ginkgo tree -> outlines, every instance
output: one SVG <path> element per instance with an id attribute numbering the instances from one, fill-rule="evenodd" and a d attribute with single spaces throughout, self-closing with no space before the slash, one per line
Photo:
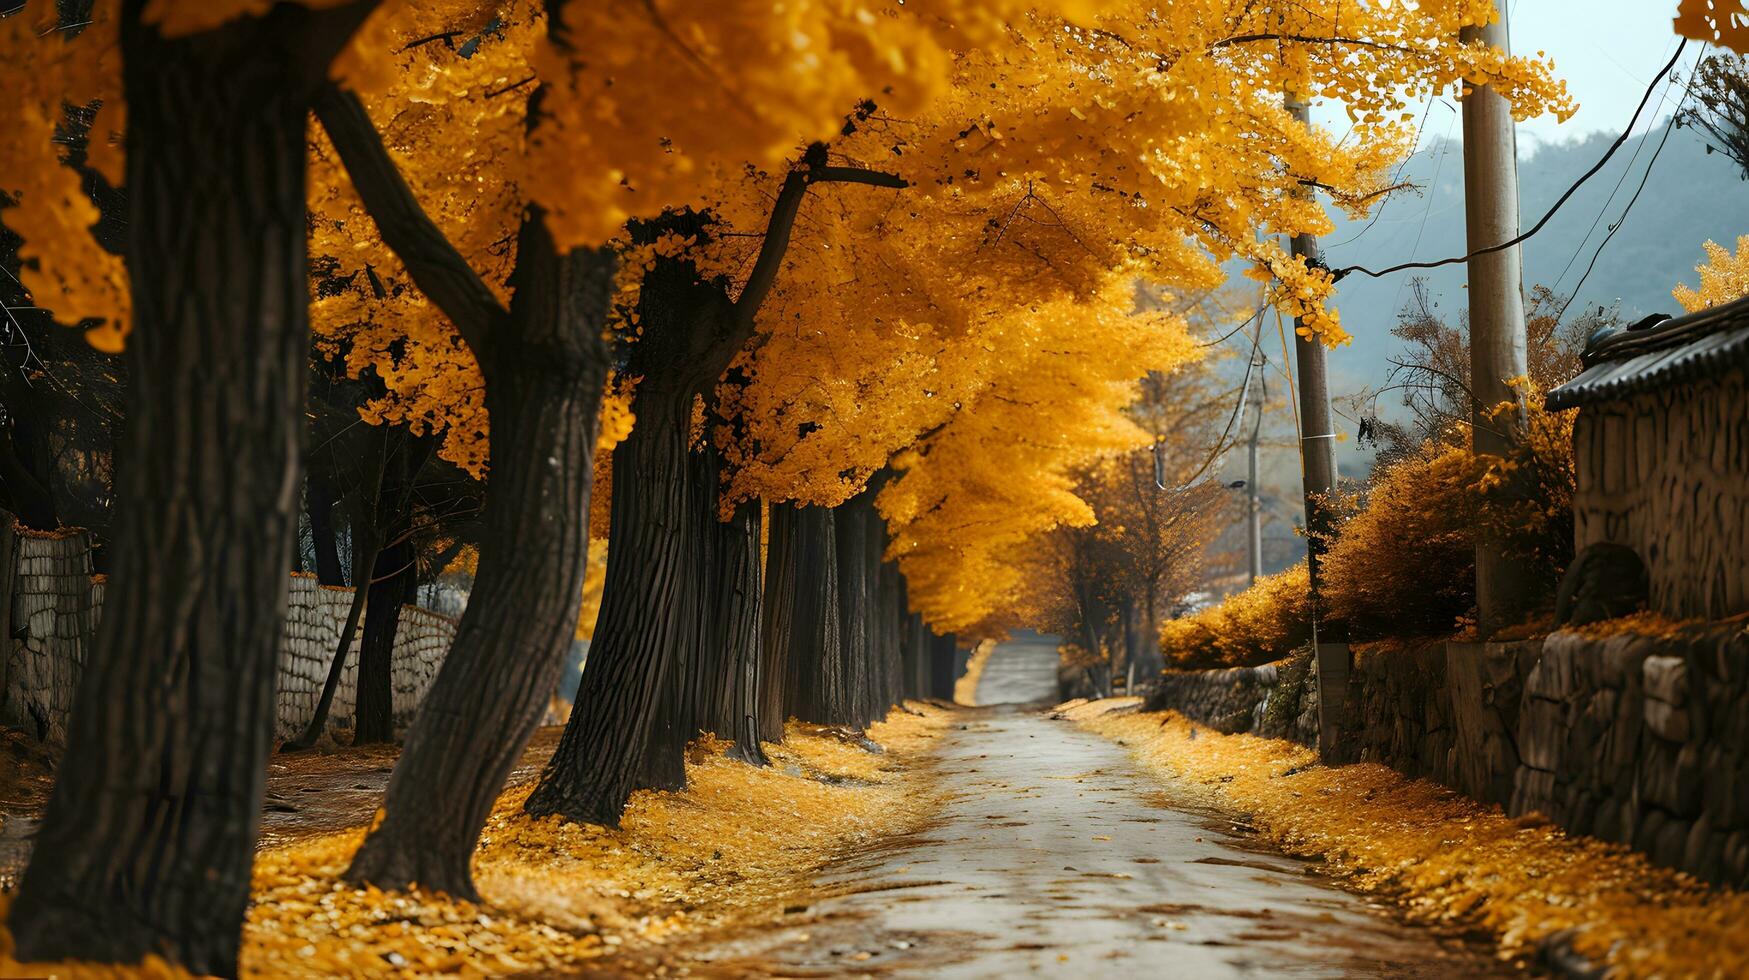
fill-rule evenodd
<path id="1" fill-rule="evenodd" d="M 348 237 L 363 247 L 360 289 L 324 304 L 325 328 L 385 377 L 390 392 L 369 414 L 444 427 L 445 452 L 464 465 L 489 468 L 478 583 L 456 641 L 410 735 L 352 876 L 473 893 L 466 865 L 486 812 L 557 677 L 584 579 L 586 513 L 610 338 L 635 420 L 614 452 L 609 561 L 590 669 L 559 753 L 529 805 L 537 811 L 613 823 L 650 760 L 672 762 L 698 711 L 676 681 L 733 631 L 741 639 L 712 669 L 770 667 L 774 634 L 808 640 L 756 605 L 757 532 L 751 500 L 799 504 L 787 531 L 795 599 L 765 608 L 803 612 L 823 643 L 779 665 L 792 696 L 828 637 L 886 625 L 838 653 L 850 709 L 866 714 L 893 679 L 868 670 L 869 652 L 943 662 L 919 616 L 904 621 L 898 595 L 941 631 L 973 619 L 972 582 L 1002 582 L 985 540 L 1006 542 L 1087 516 L 1063 468 L 1080 454 L 1118 446 L 1125 381 L 1171 364 L 1179 331 L 1127 314 L 1120 291 L 1136 276 L 1182 288 L 1213 286 L 1223 261 L 1245 257 L 1311 333 L 1337 343 L 1341 325 L 1323 305 L 1330 277 L 1270 244 L 1328 226 L 1300 191 L 1321 188 L 1339 206 L 1362 212 L 1389 190 L 1385 174 L 1406 149 L 1405 97 L 1465 81 L 1493 83 L 1524 113 L 1571 108 L 1537 61 L 1456 43 L 1458 27 L 1492 16 L 1490 3 L 99 3 L 78 32 L 3 23 L 20 97 L 8 100 L 3 172 L 23 174 L 8 214 L 30 258 L 36 300 L 69 322 L 95 317 L 94 344 L 127 344 L 137 366 L 114 584 L 77 706 L 62 783 L 11 919 L 21 954 L 123 960 L 151 951 L 209 973 L 233 970 L 260 787 L 299 460 L 310 224 L 305 119 L 317 112 L 316 250 L 341 262 Z M 124 147 L 130 245 L 118 259 L 88 242 L 89 204 L 52 146 L 61 105 L 101 102 L 92 163 L 117 181 Z M 1353 138 L 1298 125 L 1281 107 L 1283 90 L 1344 100 L 1356 115 Z M 782 713 L 774 670 L 762 670 L 737 701 Z M 704 576 L 701 541 L 721 533 L 722 572 Z M 861 515 L 840 530 L 833 506 L 857 500 Z M 433 36 L 471 37 L 451 58 Z M 893 528 L 887 549 L 868 494 Z"/>
<path id="2" fill-rule="evenodd" d="M 60 772 L 8 921 L 19 957 L 132 962 L 154 952 L 202 973 L 234 974 L 271 733 L 274 679 L 296 522 L 308 344 L 304 128 L 309 104 L 373 2 L 279 6 L 190 35 L 178 20 L 194 3 L 94 3 L 60 24 L 53 4 L 29 4 L 0 23 L 6 84 L 0 176 L 18 202 L 3 218 L 20 236 L 31 298 L 69 324 L 96 318 L 86 336 L 108 350 L 130 340 L 126 451 L 115 470 L 116 511 L 104 612 L 79 684 Z M 76 172 L 59 163 L 55 135 L 64 105 L 99 105 L 90 129 L 90 166 L 126 196 L 121 254 L 103 251 L 90 232 L 96 214 Z"/>
<path id="3" fill-rule="evenodd" d="M 846 430 L 821 403 L 760 394 L 780 363 L 800 379 L 859 375 L 864 352 L 922 371 L 932 345 L 987 329 L 1032 304 L 1086 302 L 1112 282 L 1139 275 L 1184 286 L 1212 286 L 1225 258 L 1252 258 L 1286 305 L 1307 315 L 1308 331 L 1338 342 L 1341 328 L 1321 304 L 1330 276 L 1286 255 L 1257 231 L 1323 231 L 1328 219 L 1298 191 L 1314 185 L 1356 211 L 1386 192 L 1383 174 L 1405 149 L 1404 94 L 1485 78 L 1507 92 L 1525 112 L 1572 108 L 1540 63 L 1456 43 L 1458 26 L 1493 14 L 1489 3 L 1343 13 L 1335 3 L 1266 13 L 1213 3 L 1097 12 L 1084 27 L 1044 10 L 1011 17 L 997 36 L 954 52 L 952 85 L 919 110 L 900 113 L 875 96 L 848 113 L 840 136 L 797 153 L 787 170 L 722 172 L 700 185 L 698 204 L 639 227 L 639 245 L 657 250 L 638 297 L 634 348 L 645 343 L 713 379 L 744 356 L 751 383 L 731 383 L 733 404 L 757 407 L 741 426 L 721 426 L 741 464 L 766 455 L 811 468 L 812 480 L 796 485 L 741 465 L 728 479 L 769 499 L 832 504 L 846 499 L 931 426 L 943 426 L 926 443 L 981 422 L 976 413 L 938 414 L 917 405 L 937 389 L 884 391 L 894 424 Z M 611 550 L 645 566 L 641 581 L 609 575 L 600 640 L 583 694 L 601 713 L 576 716 L 529 809 L 612 823 L 640 777 L 660 786 L 677 778 L 672 765 L 643 773 L 652 741 L 671 763 L 689 733 L 666 717 L 662 656 L 690 626 L 675 569 L 686 564 L 671 515 L 687 508 L 676 485 L 669 500 L 627 503 L 647 510 L 615 524 L 644 523 L 663 538 Z M 723 413 L 725 394 L 691 382 L 664 395 L 659 416 L 643 411 L 664 388 L 641 389 L 633 409 L 641 424 L 659 418 L 668 444 L 660 459 L 615 458 L 616 487 L 640 466 L 661 486 L 683 482 L 693 398 L 704 398 L 707 418 Z M 1281 105 L 1289 88 L 1346 100 L 1357 116 L 1356 137 L 1346 144 L 1296 123 Z M 903 559 L 900 564 L 919 608 L 973 584 Z M 790 229 L 788 264 L 769 299 L 765 275 L 775 228 Z M 955 361 L 950 372 L 968 379 L 1017 352 L 985 338 L 992 357 Z M 979 547 L 950 539 L 956 524 L 943 518 L 930 542 L 946 552 Z M 806 187 L 845 172 L 886 189 Z M 753 325 L 729 326 L 750 295 L 767 311 Z M 906 475 L 881 492 L 903 523 Z M 856 463 L 827 447 L 834 437 L 857 449 Z M 836 535 L 823 522 L 801 525 L 809 535 Z M 766 427 L 757 406 L 775 409 L 782 421 Z M 1039 531 L 1061 518 L 1029 511 Z M 823 547 L 797 551 L 834 566 Z M 967 457 L 943 453 L 944 466 L 965 465 Z M 1092 436 L 1065 428 L 1065 441 Z"/>

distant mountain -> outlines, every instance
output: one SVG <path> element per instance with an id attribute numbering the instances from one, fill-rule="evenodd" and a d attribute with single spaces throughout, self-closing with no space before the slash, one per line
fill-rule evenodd
<path id="1" fill-rule="evenodd" d="M 1702 243 L 1709 238 L 1729 245 L 1749 230 L 1749 188 L 1727 157 L 1707 153 L 1705 145 L 1691 130 L 1673 130 L 1635 205 L 1580 288 L 1568 316 L 1594 306 L 1618 304 L 1629 319 L 1653 312 L 1681 312 L 1669 293 L 1677 282 L 1696 283 Z M 1409 260 L 1433 260 L 1465 253 L 1461 144 L 1441 138 L 1406 161 L 1402 177 L 1422 189 L 1393 196 L 1372 221 L 1342 221 L 1322 243 L 1333 268 L 1356 264 L 1377 270 Z M 1629 140 L 1523 248 L 1526 288 L 1545 284 L 1563 294 L 1573 292 L 1598 246 L 1635 192 L 1665 130 L 1660 124 L 1648 135 Z M 1353 343 L 1329 353 L 1330 388 L 1336 397 L 1386 387 L 1390 355 L 1400 347 L 1390 332 L 1417 276 L 1425 278 L 1432 299 L 1454 324 L 1467 306 L 1463 264 L 1375 279 L 1352 273 L 1338 285 L 1337 306 Z M 1271 572 L 1303 556 L 1305 543 L 1290 530 L 1300 521 L 1299 457 L 1292 447 L 1292 407 L 1285 401 L 1278 368 L 1271 367 L 1269 425 L 1276 446 L 1262 450 L 1260 486 L 1265 500 L 1265 566 Z M 1564 144 L 1545 145 L 1519 161 L 1522 227 L 1529 229 L 1568 187 L 1605 153 L 1613 137 L 1602 134 Z M 1337 462 L 1344 477 L 1363 477 L 1371 466 L 1371 453 L 1356 446 L 1354 421 L 1337 416 Z M 1244 478 L 1244 452 L 1235 449 L 1224 459 L 1220 475 L 1228 481 Z M 1390 417 L 1402 411 L 1399 395 L 1387 392 L 1377 399 L 1378 414 Z M 1216 548 L 1231 553 L 1243 550 L 1243 539 L 1233 527 Z M 1272 323 L 1264 350 L 1276 364 L 1282 359 Z M 1238 374 L 1244 361 L 1234 357 L 1223 369 Z"/>
<path id="2" fill-rule="evenodd" d="M 1735 165 L 1721 154 L 1707 154 L 1705 144 L 1690 130 L 1676 129 L 1670 135 L 1637 202 L 1584 281 L 1569 315 L 1591 306 L 1617 304 L 1632 319 L 1651 312 L 1681 313 L 1669 292 L 1680 280 L 1695 284 L 1694 266 L 1702 259 L 1701 244 L 1709 238 L 1727 244 L 1749 231 L 1749 184 L 1739 179 Z M 1376 270 L 1410 260 L 1430 260 L 1463 254 L 1465 241 L 1461 144 L 1441 139 L 1409 159 L 1402 176 L 1422 189 L 1387 200 L 1375 221 L 1342 222 L 1323 241 L 1328 262 L 1335 267 L 1359 265 Z M 1591 257 L 1635 191 L 1665 131 L 1661 125 L 1626 143 L 1523 248 L 1525 286 L 1546 285 L 1565 295 L 1577 287 Z M 1374 279 L 1353 273 L 1338 285 L 1337 305 L 1354 344 L 1331 353 L 1332 390 L 1354 390 L 1365 385 L 1381 386 L 1395 340 L 1389 334 L 1416 274 L 1425 277 L 1433 297 L 1454 321 L 1466 305 L 1464 266 L 1460 264 Z M 1544 146 L 1519 162 L 1521 225 L 1528 230 L 1564 191 L 1605 153 L 1612 138 L 1601 133 L 1582 140 Z"/>

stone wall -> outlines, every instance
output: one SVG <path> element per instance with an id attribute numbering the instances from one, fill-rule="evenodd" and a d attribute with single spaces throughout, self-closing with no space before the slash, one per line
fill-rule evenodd
<path id="1" fill-rule="evenodd" d="M 1749 630 L 1737 623 L 1690 626 L 1661 635 L 1606 636 L 1566 631 L 1538 640 L 1504 643 L 1433 643 L 1411 648 L 1376 646 L 1357 650 L 1352 682 L 1361 758 L 1446 785 L 1518 815 L 1537 812 L 1573 832 L 1627 844 L 1667 866 L 1734 887 L 1749 886 Z M 1310 658 L 1305 653 L 1259 668 L 1167 674 L 1146 708 L 1170 708 L 1221 730 L 1284 737 L 1309 745 L 1316 741 L 1316 679 L 1292 680 Z"/>
<path id="2" fill-rule="evenodd" d="M 1250 733 L 1312 745 L 1316 743 L 1318 696 L 1316 679 L 1310 668 L 1311 658 L 1309 649 L 1281 661 L 1256 667 L 1201 671 L 1168 671 L 1163 674 L 1143 706 L 1145 710 L 1174 710 L 1196 721 L 1226 733 Z"/>
<path id="3" fill-rule="evenodd" d="M 1749 886 L 1749 631 L 1739 623 L 1688 626 L 1657 636 L 1629 634 L 1593 640 L 1572 632 L 1551 635 L 1527 681 L 1518 738 L 1523 756 L 1510 809 L 1515 813 L 1538 811 L 1573 831 L 1631 845 L 1660 863 L 1736 887 Z"/>
<path id="4" fill-rule="evenodd" d="M 74 691 L 95 633 L 103 602 L 104 582 L 91 574 L 90 540 L 82 533 L 49 536 L 0 531 L 0 638 L 11 636 L 5 681 L 5 720 L 53 743 L 63 743 Z M 281 648 L 276 703 L 276 734 L 281 740 L 297 736 L 312 717 L 352 601 L 352 589 L 319 586 L 311 575 L 293 575 Z M 393 707 L 397 726 L 408 724 L 430 685 L 454 635 L 455 621 L 424 609 L 404 605 L 401 609 L 392 662 Z M 328 717 L 330 728 L 352 726 L 359 638 L 355 639 Z"/>
<path id="5" fill-rule="evenodd" d="M 1742 367 L 1720 376 L 1675 384 L 1620 400 L 1582 407 L 1575 421 L 1574 444 L 1576 470 L 1575 514 L 1577 547 L 1608 541 L 1631 547 L 1648 567 L 1652 608 L 1674 618 L 1722 618 L 1749 610 L 1749 396 Z"/>

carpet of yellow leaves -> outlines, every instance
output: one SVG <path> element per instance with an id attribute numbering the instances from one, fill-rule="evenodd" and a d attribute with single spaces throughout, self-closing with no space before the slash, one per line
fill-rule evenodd
<path id="1" fill-rule="evenodd" d="M 766 746 L 773 766 L 758 769 L 724 757 L 727 743 L 707 741 L 693 746 L 688 763 L 689 789 L 679 793 L 636 794 L 618 830 L 528 818 L 520 808 L 529 786 L 506 792 L 488 822 L 473 866 L 483 902 L 476 904 L 423 893 L 396 894 L 352 887 L 338 880 L 363 836 L 362 827 L 265 851 L 256 859 L 253 900 L 245 928 L 241 970 L 246 977 L 414 976 L 446 971 L 474 977 L 561 969 L 779 915 L 823 864 L 883 837 L 913 830 L 930 810 L 912 763 L 951 714 L 942 708 L 912 703 L 866 733 L 886 751 L 877 753 L 833 731 L 792 723 L 783 744 Z M 10 958 L 10 937 L 0 931 L 0 976 L 43 975 L 72 978 L 185 976 L 156 960 L 125 971 L 79 964 L 18 964 Z"/>
<path id="2" fill-rule="evenodd" d="M 1117 702 L 1077 702 L 1063 705 L 1058 711 L 1089 730 L 1124 742 L 1143 765 L 1203 792 L 1218 807 L 1245 812 L 1263 835 L 1289 853 L 1320 856 L 1351 888 L 1394 897 L 1411 920 L 1430 925 L 1485 929 L 1496 937 L 1502 959 L 1526 958 L 1546 938 L 1571 929 L 1570 949 L 1621 976 L 1749 977 L 1749 895 L 1709 888 L 1687 875 L 1652 866 L 1644 857 L 1616 844 L 1568 834 L 1535 817 L 1515 819 L 1433 783 L 1410 779 L 1384 766 L 1368 763 L 1329 768 L 1317 764 L 1315 752 L 1292 743 L 1243 735 L 1222 735 L 1171 713 L 1116 712 Z"/>

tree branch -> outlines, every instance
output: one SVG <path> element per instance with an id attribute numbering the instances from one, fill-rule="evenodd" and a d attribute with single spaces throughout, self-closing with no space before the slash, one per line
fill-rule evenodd
<path id="1" fill-rule="evenodd" d="M 1334 45 L 1336 44 L 1357 46 L 1408 54 L 1424 54 L 1426 53 L 1406 46 L 1358 38 L 1330 36 L 1324 37 L 1292 34 L 1256 33 L 1229 37 L 1216 42 L 1211 46 L 1217 48 L 1241 44 L 1268 41 Z"/>
<path id="2" fill-rule="evenodd" d="M 333 143 L 356 190 L 387 245 L 397 255 L 420 290 L 451 321 L 477 358 L 484 359 L 492 334 L 510 314 L 425 211 L 390 156 L 359 97 L 329 81 L 315 100 L 315 113 Z"/>
<path id="3" fill-rule="evenodd" d="M 853 183 L 901 189 L 909 186 L 908 181 L 894 173 L 852 167 L 836 166 L 822 166 L 814 168 L 808 172 L 808 183 L 836 182 L 843 183 Z"/>
<path id="4" fill-rule="evenodd" d="M 787 175 L 774 203 L 760 252 L 747 282 L 735 304 L 734 315 L 740 343 L 744 343 L 756 315 L 773 287 L 793 233 L 794 223 L 809 184 L 825 182 L 852 183 L 895 188 L 906 188 L 909 183 L 896 174 L 853 167 L 828 166 L 823 163 L 824 145 L 816 144 L 806 151 L 801 165 Z"/>
<path id="5" fill-rule="evenodd" d="M 734 317 L 737 328 L 749 328 L 763 303 L 773 287 L 792 235 L 794 223 L 807 188 L 808 181 L 804 170 L 793 170 L 786 176 L 773 206 L 759 254 L 748 280 L 734 306 Z"/>

